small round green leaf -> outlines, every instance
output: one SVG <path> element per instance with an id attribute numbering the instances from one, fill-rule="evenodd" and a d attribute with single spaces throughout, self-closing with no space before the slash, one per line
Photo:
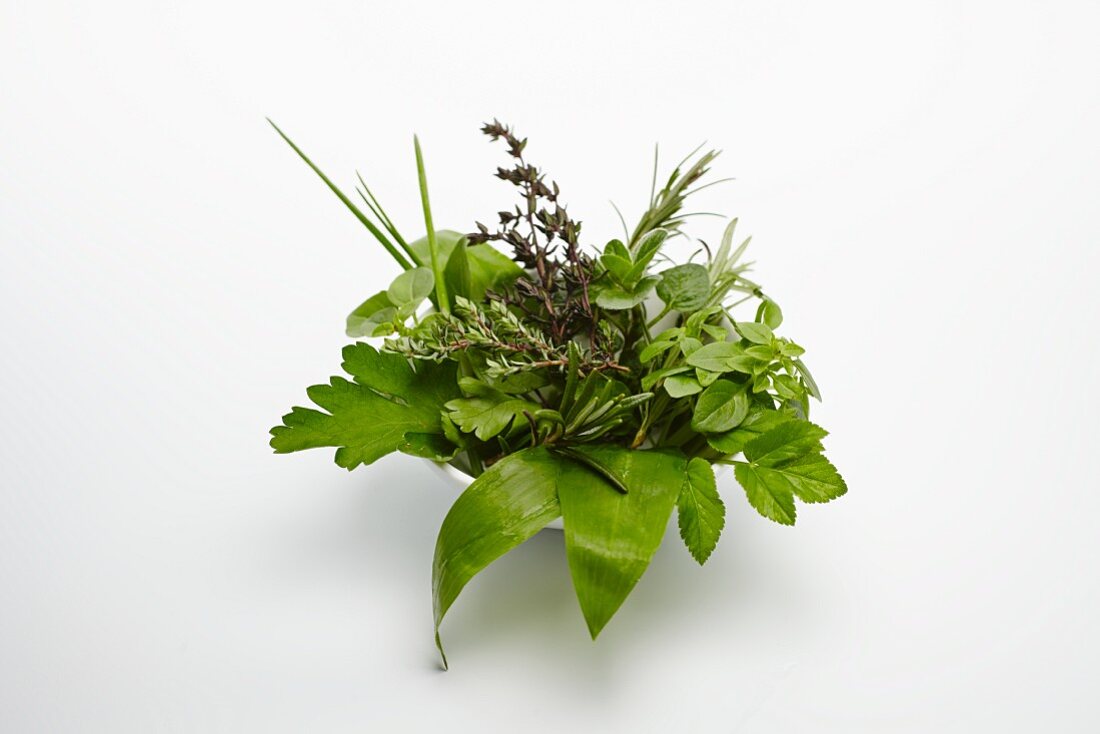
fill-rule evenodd
<path id="1" fill-rule="evenodd" d="M 392 303 L 399 307 L 418 304 L 430 295 L 434 287 L 434 277 L 430 268 L 424 267 L 417 267 L 402 273 L 393 281 L 387 291 L 387 295 Z"/>

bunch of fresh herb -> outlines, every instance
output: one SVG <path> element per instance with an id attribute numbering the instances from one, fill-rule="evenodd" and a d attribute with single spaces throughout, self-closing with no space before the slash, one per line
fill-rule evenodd
<path id="1" fill-rule="evenodd" d="M 344 349 L 343 376 L 306 391 L 318 408 L 295 407 L 272 432 L 271 444 L 278 453 L 335 446 L 337 465 L 351 469 L 397 451 L 455 466 L 473 477 L 440 528 L 433 568 L 436 642 L 444 615 L 467 582 L 487 565 L 561 516 L 564 523 L 566 556 L 583 616 L 594 639 L 633 589 L 659 545 L 674 507 L 684 545 L 700 564 L 711 556 L 724 526 L 725 508 L 716 488 L 714 465 L 730 465 L 750 504 L 763 516 L 783 524 L 795 524 L 795 498 L 807 503 L 825 502 L 845 494 L 846 484 L 823 454 L 824 429 L 809 421 L 810 398 L 821 399 L 798 344 L 775 333 L 784 319 L 778 305 L 745 275 L 747 239 L 735 244 L 736 219 L 730 222 L 713 253 L 704 243 L 705 262 L 685 262 L 658 269 L 670 240 L 683 234 L 685 202 L 718 153 L 690 154 L 657 190 L 657 158 L 649 205 L 632 232 L 597 249 L 582 246 L 580 225 L 560 202 L 560 188 L 524 158 L 528 142 L 495 120 L 482 132 L 506 144 L 513 165 L 495 174 L 515 187 L 521 201 L 499 212 L 495 232 L 479 222 L 471 235 L 434 229 L 420 142 L 414 141 L 426 236 L 406 241 L 361 177 L 356 191 L 368 215 L 278 131 L 403 269 L 387 289 L 368 297 L 347 319 L 348 337 L 385 339 L 378 348 L 360 340 Z M 752 317 L 737 314 L 749 300 L 756 303 Z"/>

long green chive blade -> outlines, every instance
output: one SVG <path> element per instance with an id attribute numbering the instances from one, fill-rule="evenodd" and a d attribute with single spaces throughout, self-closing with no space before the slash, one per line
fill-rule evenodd
<path id="1" fill-rule="evenodd" d="M 439 260 L 438 248 L 432 218 L 424 164 L 422 153 L 418 138 L 414 134 L 414 145 L 420 191 L 431 260 L 431 267 L 435 278 L 436 294 L 439 308 L 442 313 L 449 314 L 450 310 L 449 298 L 447 293 L 443 270 L 443 265 Z"/>
<path id="2" fill-rule="evenodd" d="M 269 123 L 300 157 L 322 180 L 330 189 L 370 232 L 398 263 L 403 269 L 407 270 L 414 267 L 395 247 L 378 228 L 301 150 L 270 118 L 266 118 Z"/>
<path id="3" fill-rule="evenodd" d="M 388 215 L 359 172 L 357 170 L 356 174 L 363 188 L 359 195 L 367 203 L 371 210 L 400 247 L 407 253 L 414 263 L 421 265 L 417 256 L 397 229 Z"/>

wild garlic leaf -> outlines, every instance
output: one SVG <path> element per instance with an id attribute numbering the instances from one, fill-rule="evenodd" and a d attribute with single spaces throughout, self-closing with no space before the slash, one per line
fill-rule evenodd
<path id="1" fill-rule="evenodd" d="M 436 643 L 446 668 L 447 663 L 441 643 L 439 628 L 446 613 L 467 583 L 492 562 L 528 539 L 561 514 L 557 493 L 558 477 L 562 461 L 543 448 L 532 448 L 506 456 L 486 470 L 457 499 L 442 523 L 436 545 L 433 564 L 433 600 Z"/>
<path id="2" fill-rule="evenodd" d="M 465 235 L 452 230 L 435 230 L 435 236 L 438 254 L 440 262 L 447 262 L 455 246 L 460 242 L 466 239 Z M 431 257 L 428 238 L 426 236 L 409 243 L 409 247 L 416 256 L 419 264 L 426 265 L 430 264 Z"/>
<path id="3" fill-rule="evenodd" d="M 709 462 L 696 456 L 688 464 L 686 481 L 677 500 L 678 525 L 681 537 L 691 554 L 700 565 L 704 564 L 716 546 L 725 523 L 725 507 L 717 491 L 713 469 Z"/>
<path id="4" fill-rule="evenodd" d="M 336 447 L 335 461 L 340 466 L 350 470 L 361 464 L 368 464 L 404 445 L 406 433 L 433 434 L 442 432 L 440 417 L 444 403 L 458 395 L 454 363 L 418 362 L 416 371 L 401 355 L 380 353 L 365 342 L 345 347 L 343 368 L 355 381 L 333 376 L 329 384 L 311 386 L 306 392 L 311 400 L 326 412 L 310 408 L 296 407 L 283 418 L 283 425 L 272 428 L 270 444 L 278 454 L 320 447 Z"/>
<path id="5" fill-rule="evenodd" d="M 710 292 L 710 282 L 707 268 L 694 262 L 673 267 L 660 273 L 661 280 L 656 287 L 657 294 L 667 306 L 683 313 L 691 313 L 705 306 Z"/>
<path id="6" fill-rule="evenodd" d="M 431 294 L 434 288 L 434 276 L 430 268 L 424 267 L 418 267 L 405 271 L 396 277 L 387 290 L 387 297 L 398 308 L 414 308 Z"/>
<path id="7" fill-rule="evenodd" d="M 522 268 L 510 258 L 486 243 L 467 247 L 467 254 L 471 277 L 471 293 L 470 300 L 477 302 L 481 301 L 488 290 L 499 291 L 510 285 L 523 274 Z"/>
<path id="8" fill-rule="evenodd" d="M 701 393 L 696 404 L 691 423 L 692 428 L 701 433 L 718 433 L 730 430 L 736 426 L 747 416 L 749 409 L 749 398 L 743 386 L 728 380 L 718 380 Z"/>
<path id="9" fill-rule="evenodd" d="M 435 236 L 440 260 L 445 263 L 449 262 L 456 247 L 461 243 L 466 246 L 466 256 L 470 273 L 470 301 L 479 302 L 487 290 L 499 290 L 511 283 L 524 273 L 519 265 L 487 243 L 473 246 L 466 245 L 466 235 L 450 230 L 435 230 Z M 427 236 L 412 242 L 409 246 L 421 263 L 430 263 L 430 253 Z"/>
<path id="10" fill-rule="evenodd" d="M 685 481 L 687 461 L 680 453 L 632 450 L 613 445 L 577 446 L 574 451 L 586 453 L 616 475 L 628 491 L 623 495 L 591 468 L 571 460 L 564 460 L 558 482 L 558 493 L 564 525 L 566 553 L 577 596 L 591 636 L 595 639 L 640 579 L 662 539 L 674 505 Z"/>
<path id="11" fill-rule="evenodd" d="M 445 260 L 444 273 L 447 294 L 452 299 L 460 297 L 468 299 L 475 297 L 471 292 L 473 288 L 468 252 L 469 248 L 463 243 L 452 249 L 450 256 Z"/>

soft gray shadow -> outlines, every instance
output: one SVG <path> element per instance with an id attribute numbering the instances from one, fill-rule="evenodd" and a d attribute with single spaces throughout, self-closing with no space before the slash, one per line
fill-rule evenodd
<path id="1" fill-rule="evenodd" d="M 561 531 L 545 530 L 486 569 L 467 586 L 443 623 L 442 636 L 453 668 L 509 657 L 536 660 L 545 675 L 558 679 L 559 684 L 596 694 L 613 692 L 617 662 L 631 652 L 622 648 L 676 636 L 685 619 L 721 619 L 728 629 L 743 628 L 744 639 L 751 639 L 761 614 L 781 616 L 786 624 L 800 624 L 812 612 L 812 585 L 804 585 L 794 556 L 770 554 L 761 564 L 759 546 L 768 547 L 772 530 L 766 521 L 736 507 L 717 551 L 702 569 L 688 554 L 678 535 L 674 514 L 664 541 L 643 578 L 595 645 L 590 639 L 572 589 Z M 429 625 L 431 560 L 438 528 L 456 495 L 427 467 L 399 456 L 362 471 L 330 479 L 310 489 L 310 502 L 318 508 L 284 526 L 269 557 L 289 584 L 320 571 L 342 573 L 349 585 L 370 585 L 378 605 L 390 598 L 422 600 Z M 727 504 L 744 503 L 742 496 L 727 496 Z M 438 668 L 434 655 L 425 659 L 425 667 Z"/>

